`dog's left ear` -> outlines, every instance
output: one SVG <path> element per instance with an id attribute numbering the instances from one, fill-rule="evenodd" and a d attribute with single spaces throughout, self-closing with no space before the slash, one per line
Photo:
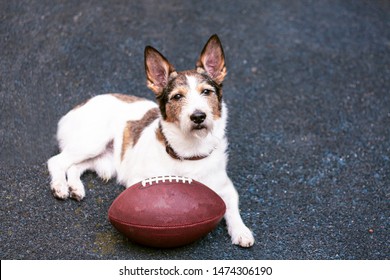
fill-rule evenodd
<path id="1" fill-rule="evenodd" d="M 222 84 L 223 80 L 227 73 L 225 63 L 225 59 L 223 49 L 220 40 L 215 33 L 208 41 L 203 49 L 199 58 L 196 64 L 197 70 L 199 73 L 206 72 L 217 84 Z"/>

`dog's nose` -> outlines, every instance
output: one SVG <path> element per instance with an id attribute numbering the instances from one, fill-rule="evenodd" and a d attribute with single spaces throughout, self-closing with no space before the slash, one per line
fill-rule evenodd
<path id="1" fill-rule="evenodd" d="M 190 116 L 191 121 L 195 123 L 196 124 L 201 124 L 206 118 L 206 114 L 204 112 L 197 110 Z"/>

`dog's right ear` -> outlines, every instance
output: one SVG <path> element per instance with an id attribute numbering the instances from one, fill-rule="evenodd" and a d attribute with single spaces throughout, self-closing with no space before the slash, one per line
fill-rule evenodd
<path id="1" fill-rule="evenodd" d="M 168 61 L 164 56 L 151 46 L 147 46 L 144 53 L 145 67 L 146 74 L 147 80 L 147 85 L 157 96 L 161 94 L 163 90 L 167 85 L 169 80 L 170 75 L 176 73 L 174 68 Z"/>

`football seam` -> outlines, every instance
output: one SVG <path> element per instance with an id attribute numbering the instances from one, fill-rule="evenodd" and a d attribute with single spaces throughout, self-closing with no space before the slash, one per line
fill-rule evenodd
<path id="1" fill-rule="evenodd" d="M 117 222 L 127 226 L 133 226 L 145 228 L 173 228 L 190 226 L 194 226 L 207 223 L 213 220 L 215 220 L 222 219 L 222 218 L 226 211 L 226 208 L 225 210 L 220 212 L 220 214 L 213 218 L 212 218 L 198 222 L 189 224 L 181 224 L 165 226 L 147 225 L 136 224 L 123 221 L 124 220 L 117 219 L 110 216 L 109 215 L 109 220 L 114 220 L 112 221 Z"/>

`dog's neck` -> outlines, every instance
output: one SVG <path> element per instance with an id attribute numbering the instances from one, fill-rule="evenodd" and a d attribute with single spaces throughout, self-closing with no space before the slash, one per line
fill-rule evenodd
<path id="1" fill-rule="evenodd" d="M 181 155 L 175 151 L 170 142 L 165 135 L 161 122 L 160 121 L 158 129 L 157 134 L 158 139 L 165 145 L 165 149 L 168 155 L 170 156 L 174 159 L 183 161 L 184 160 L 201 160 L 206 158 L 211 155 L 215 148 L 214 146 L 208 153 L 200 154 L 198 154 L 194 152 L 194 155 Z M 199 142 L 199 141 L 200 140 L 196 141 Z"/>

